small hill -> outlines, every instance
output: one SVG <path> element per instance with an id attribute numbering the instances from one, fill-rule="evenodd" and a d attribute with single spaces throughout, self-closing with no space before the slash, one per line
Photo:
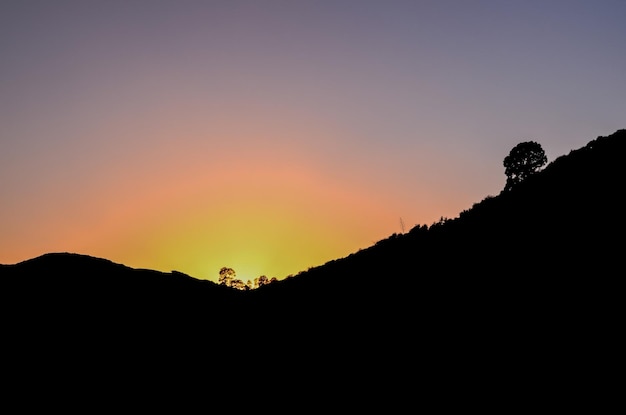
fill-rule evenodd
<path id="1" fill-rule="evenodd" d="M 227 333 L 229 327 L 216 317 L 231 310 L 238 310 L 239 293 L 209 281 L 197 279 L 176 271 L 166 273 L 145 269 L 134 269 L 105 259 L 71 253 L 49 253 L 17 264 L 0 266 L 0 288 L 3 331 L 25 350 L 44 344 L 51 346 L 77 341 L 88 349 L 92 347 L 113 346 L 123 341 L 129 346 L 150 345 L 177 336 L 178 341 L 185 343 L 219 333 Z"/>

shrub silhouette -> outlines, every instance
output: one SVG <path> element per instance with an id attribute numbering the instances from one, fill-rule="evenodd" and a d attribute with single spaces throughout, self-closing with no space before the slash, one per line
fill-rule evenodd
<path id="1" fill-rule="evenodd" d="M 503 164 L 505 168 L 505 172 L 507 179 L 504 191 L 510 190 L 516 185 L 520 183 L 533 174 L 540 170 L 547 162 L 547 158 L 543 149 L 539 143 L 532 141 L 528 141 L 517 144 L 504 159 Z"/>

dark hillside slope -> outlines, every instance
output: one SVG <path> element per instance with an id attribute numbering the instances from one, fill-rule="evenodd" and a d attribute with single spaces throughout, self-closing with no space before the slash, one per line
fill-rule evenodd
<path id="1" fill-rule="evenodd" d="M 623 233 L 626 220 L 624 208 L 624 183 L 626 172 L 623 167 L 623 161 L 626 154 L 626 130 L 621 130 L 607 137 L 599 137 L 578 150 L 571 151 L 569 155 L 559 157 L 540 173 L 532 177 L 511 192 L 502 193 L 497 199 L 486 200 L 461 215 L 458 223 L 469 231 L 484 231 L 490 236 L 503 242 L 497 252 L 501 258 L 511 262 L 516 258 L 525 260 L 522 264 L 533 263 L 537 257 L 542 267 L 532 269 L 524 266 L 520 269 L 529 273 L 541 273 L 551 276 L 583 275 L 608 276 L 617 264 L 621 253 L 620 237 Z M 497 244 L 492 241 L 491 246 L 495 248 Z"/>
<path id="2" fill-rule="evenodd" d="M 448 282 L 479 281 L 487 277 L 505 281 L 523 277 L 529 280 L 540 277 L 545 281 L 577 277 L 609 277 L 620 263 L 623 245 L 620 241 L 626 220 L 623 197 L 626 171 L 623 167 L 623 159 L 626 153 L 626 130 L 620 130 L 610 136 L 597 138 L 585 146 L 555 160 L 544 169 L 510 191 L 486 198 L 454 218 L 429 226 L 417 226 L 405 234 L 392 236 L 356 253 L 309 270 L 268 289 L 303 291 L 332 288 L 348 291 L 378 291 L 387 287 L 404 291 L 426 284 L 444 285 Z"/>
<path id="3" fill-rule="evenodd" d="M 617 391 L 609 376 L 620 353 L 620 328 L 623 324 L 623 239 L 626 221 L 623 198 L 626 175 L 622 161 L 626 148 L 626 129 L 605 137 L 599 137 L 584 147 L 559 158 L 513 189 L 485 199 L 453 219 L 428 226 L 417 226 L 404 235 L 393 235 L 371 247 L 246 294 L 255 308 L 277 318 L 265 319 L 258 330 L 299 350 L 314 350 L 297 360 L 302 371 L 332 373 L 333 379 L 350 379 L 354 384 L 396 389 L 395 398 L 402 402 L 416 393 L 405 389 L 399 379 L 408 379 L 418 395 L 447 404 L 507 408 L 552 404 L 596 409 Z"/>
<path id="4" fill-rule="evenodd" d="M 297 334 L 302 326 L 302 335 L 322 339 L 332 338 L 335 343 L 352 346 L 369 344 L 376 339 L 385 339 L 404 360 L 410 350 L 427 349 L 434 353 L 449 352 L 451 356 L 468 353 L 483 357 L 489 343 L 501 345 L 490 358 L 518 352 L 525 346 L 551 355 L 562 349 L 563 355 L 554 357 L 556 363 L 572 358 L 569 352 L 593 339 L 610 347 L 620 313 L 623 245 L 626 220 L 623 197 L 626 174 L 622 161 L 626 151 L 626 129 L 606 137 L 599 137 L 583 147 L 553 161 L 543 170 L 511 190 L 483 200 L 453 219 L 428 226 L 418 226 L 405 234 L 392 236 L 345 258 L 335 260 L 249 294 L 252 302 L 276 315 L 288 313 L 302 323 L 290 329 Z M 267 325 L 279 331 L 285 326 L 279 321 Z M 537 357 L 529 355 L 520 359 L 519 365 Z M 545 349 L 535 349 L 540 342 Z"/>

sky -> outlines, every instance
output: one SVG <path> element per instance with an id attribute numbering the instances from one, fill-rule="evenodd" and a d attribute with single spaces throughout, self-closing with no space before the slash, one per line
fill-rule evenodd
<path id="1" fill-rule="evenodd" d="M 144 0 L 71 1 L 3 0 L 0 4 L 0 263 L 12 264 L 50 252 L 72 252 L 104 258 L 136 268 L 183 272 L 196 278 L 217 281 L 220 267 L 231 267 L 244 282 L 262 275 L 281 279 L 357 251 L 415 226 L 455 217 L 474 204 L 503 190 L 506 179 L 502 162 L 515 145 L 526 140 L 540 143 L 550 161 L 626 126 L 626 1 L 622 0 L 328 1 L 236 1 Z"/>

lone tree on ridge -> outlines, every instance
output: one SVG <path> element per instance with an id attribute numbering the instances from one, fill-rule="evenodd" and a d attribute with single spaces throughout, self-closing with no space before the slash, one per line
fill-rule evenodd
<path id="1" fill-rule="evenodd" d="M 505 158 L 503 162 L 507 179 L 504 191 L 510 190 L 516 185 L 520 183 L 533 174 L 539 171 L 547 162 L 547 158 L 543 149 L 539 143 L 532 141 L 522 142 L 516 145 Z"/>

